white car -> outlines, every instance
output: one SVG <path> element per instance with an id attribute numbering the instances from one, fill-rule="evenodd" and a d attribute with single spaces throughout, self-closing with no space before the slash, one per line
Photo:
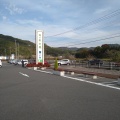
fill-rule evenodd
<path id="1" fill-rule="evenodd" d="M 21 60 L 22 65 L 23 64 L 23 62 L 25 67 L 28 63 L 28 60 L 26 59 L 22 59 L 24 60 Z"/>
<path id="2" fill-rule="evenodd" d="M 11 64 L 15 64 L 17 60 L 18 59 L 10 59 L 9 62 Z"/>
<path id="3" fill-rule="evenodd" d="M 61 59 L 63 60 L 58 60 L 58 65 L 70 65 L 71 63 L 69 59 Z"/>
<path id="4" fill-rule="evenodd" d="M 18 65 L 22 65 L 22 60 L 18 60 L 17 63 Z"/>
<path id="5" fill-rule="evenodd" d="M 17 58 L 14 63 L 16 65 L 22 65 L 22 64 L 21 60 L 17 60 Z"/>
<path id="6" fill-rule="evenodd" d="M 2 61 L 0 59 L 0 67 L 2 67 Z"/>
<path id="7" fill-rule="evenodd" d="M 15 61 L 14 59 L 12 63 L 16 65 L 18 60 L 16 58 Z"/>

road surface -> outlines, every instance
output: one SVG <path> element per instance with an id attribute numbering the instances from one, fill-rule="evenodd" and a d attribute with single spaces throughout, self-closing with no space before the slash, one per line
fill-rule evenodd
<path id="1" fill-rule="evenodd" d="M 0 69 L 0 120 L 120 120 L 120 90 L 110 88 L 93 84 L 90 84 L 86 82 L 78 81 L 64 77 L 62 77 L 37 71 L 27 69 L 20 66 L 15 66 L 7 63 L 3 63 L 3 67 L 1 68 Z"/>

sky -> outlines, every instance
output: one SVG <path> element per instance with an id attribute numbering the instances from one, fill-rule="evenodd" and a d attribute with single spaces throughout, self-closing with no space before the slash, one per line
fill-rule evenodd
<path id="1" fill-rule="evenodd" d="M 44 44 L 45 42 L 48 46 L 55 47 L 93 47 L 100 46 L 103 44 L 120 44 L 120 0 L 0 0 L 0 34 L 8 35 L 17 38 L 24 40 L 28 40 L 35 43 L 35 30 L 43 30 L 44 32 Z"/>

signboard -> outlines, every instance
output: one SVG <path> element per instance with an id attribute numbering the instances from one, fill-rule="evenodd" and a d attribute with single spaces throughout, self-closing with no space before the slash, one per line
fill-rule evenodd
<path id="1" fill-rule="evenodd" d="M 43 39 L 44 35 L 43 37 L 43 31 L 41 30 L 36 30 L 35 33 L 36 47 L 36 64 L 40 62 L 44 64 L 44 43 Z"/>

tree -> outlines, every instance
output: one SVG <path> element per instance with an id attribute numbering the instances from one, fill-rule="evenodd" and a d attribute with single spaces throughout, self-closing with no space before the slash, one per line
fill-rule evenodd
<path id="1" fill-rule="evenodd" d="M 85 49 L 82 50 L 77 52 L 75 55 L 76 58 L 87 58 L 89 55 L 89 51 Z"/>
<path id="2" fill-rule="evenodd" d="M 105 44 L 101 46 L 102 52 L 105 52 L 110 49 L 109 45 Z"/>
<path id="3" fill-rule="evenodd" d="M 102 50 L 100 46 L 99 46 L 95 48 L 93 53 L 96 58 L 102 58 Z"/>
<path id="4" fill-rule="evenodd" d="M 120 51 L 115 50 L 111 50 L 107 52 L 108 55 L 111 60 L 115 62 L 120 62 Z"/>

